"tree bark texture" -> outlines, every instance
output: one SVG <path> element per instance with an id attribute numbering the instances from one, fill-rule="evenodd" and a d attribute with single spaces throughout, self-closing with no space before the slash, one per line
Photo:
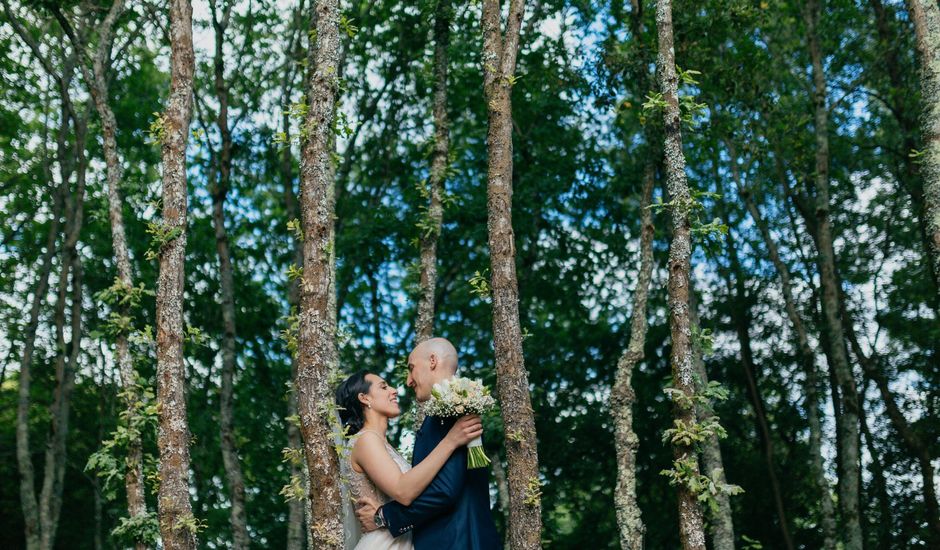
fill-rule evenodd
<path id="1" fill-rule="evenodd" d="M 843 406 L 840 424 L 837 429 L 841 432 L 841 475 L 839 479 L 839 503 L 842 515 L 846 550 L 861 550 L 863 540 L 859 508 L 860 463 L 859 446 L 859 410 L 856 383 L 845 349 L 845 333 L 839 305 L 840 292 L 835 260 L 830 214 L 828 116 L 826 78 L 818 32 L 821 8 L 818 0 L 807 0 L 804 10 L 808 47 L 812 63 L 815 146 L 815 207 L 814 216 L 817 251 L 817 261 L 821 285 L 825 335 L 829 342 L 829 350 L 833 363 L 832 367 L 840 388 Z"/>
<path id="2" fill-rule="evenodd" d="M 650 208 L 659 154 L 659 137 L 654 129 L 654 125 L 645 125 L 644 136 L 648 146 L 644 168 L 641 202 L 640 266 L 634 294 L 630 328 L 630 338 L 627 348 L 619 359 L 613 387 L 611 391 L 611 405 L 615 428 L 615 447 L 617 455 L 617 482 L 614 495 L 621 549 L 626 550 L 643 549 L 646 528 L 642 520 L 642 512 L 637 501 L 636 484 L 636 457 L 639 441 L 633 427 L 633 407 L 636 401 L 636 394 L 632 387 L 632 372 L 644 357 L 645 340 L 648 327 L 647 302 L 653 267 L 653 243 L 655 232 Z M 637 89 L 644 90 L 655 84 L 649 70 L 652 60 L 646 47 L 637 51 L 636 70 Z M 643 21 L 643 4 L 636 0 L 632 0 L 629 24 L 633 40 L 640 41 L 647 30 Z"/>
<path id="3" fill-rule="evenodd" d="M 112 6 L 99 31 L 99 44 L 93 66 L 95 92 L 93 97 L 101 122 L 107 172 L 109 211 L 115 260 L 119 280 L 127 288 L 133 287 L 133 281 L 123 219 L 123 202 L 120 190 L 122 169 L 117 153 L 115 116 L 108 102 L 107 69 L 110 65 L 112 30 L 117 19 L 123 11 L 124 0 L 116 0 Z M 126 463 L 125 485 L 129 515 L 132 519 L 147 514 L 142 461 L 142 445 L 139 434 L 128 443 Z M 119 367 L 121 383 L 126 396 L 124 404 L 128 414 L 135 410 L 138 397 L 136 390 L 136 374 L 129 348 L 127 335 L 123 332 L 116 337 L 116 357 Z M 144 550 L 147 545 L 139 541 L 136 545 L 137 550 Z"/>
<path id="4" fill-rule="evenodd" d="M 520 30 L 524 12 L 524 0 L 511 0 L 504 33 L 501 25 L 499 0 L 484 0 L 482 14 L 484 91 L 488 106 L 488 131 L 487 138 L 488 240 L 491 258 L 491 283 L 493 306 L 493 329 L 498 392 L 505 429 L 505 442 L 508 463 L 507 474 L 510 496 L 510 545 L 513 550 L 529 550 L 541 547 L 541 506 L 536 431 L 523 354 L 518 305 L 519 298 L 515 262 L 515 249 L 512 222 L 512 178 L 513 162 L 511 88 L 514 82 Z"/>
<path id="5" fill-rule="evenodd" d="M 653 266 L 653 241 L 655 230 L 650 207 L 655 176 L 655 161 L 651 153 L 645 165 L 641 206 L 640 267 L 634 294 L 630 326 L 630 340 L 627 348 L 618 361 L 616 375 L 610 398 L 611 410 L 615 424 L 614 438 L 617 457 L 617 482 L 614 496 L 621 548 L 625 550 L 642 550 L 645 531 L 637 498 L 636 487 L 636 453 L 639 446 L 639 440 L 633 428 L 633 407 L 637 398 L 632 386 L 632 376 L 634 368 L 643 359 L 646 334 L 648 326 L 647 313 L 647 301 Z"/>
<path id="6" fill-rule="evenodd" d="M 905 72 L 899 58 L 900 42 L 897 38 L 898 33 L 909 32 L 905 24 L 898 22 L 896 15 L 899 6 L 885 6 L 881 0 L 870 0 L 875 16 L 875 25 L 879 41 L 879 49 L 882 54 L 884 71 L 887 75 L 889 85 L 884 92 L 887 101 L 890 106 L 889 110 L 897 122 L 900 132 L 900 150 L 895 153 L 897 159 L 894 174 L 900 188 L 910 196 L 912 211 L 916 212 L 920 237 L 927 265 L 931 267 L 931 278 L 935 292 L 931 301 L 935 312 L 940 316 L 940 272 L 936 268 L 936 257 L 932 256 L 922 174 L 913 152 L 918 148 L 917 96 L 908 92 L 908 87 L 905 81 Z M 940 342 L 935 347 L 935 354 L 940 362 Z"/>
<path id="7" fill-rule="evenodd" d="M 335 327 L 334 215 L 335 211 L 334 174 L 332 167 L 332 128 L 339 81 L 339 12 L 336 0 L 319 0 L 314 4 L 315 36 L 308 55 L 307 114 L 305 119 L 300 164 L 300 202 L 303 239 L 303 274 L 301 278 L 298 343 L 298 370 L 295 382 L 305 457 L 309 474 L 309 514 L 308 539 L 312 547 L 338 550 L 343 547 L 338 459 L 332 446 L 329 376 L 336 363 Z"/>
<path id="8" fill-rule="evenodd" d="M 160 482 L 158 496 L 159 523 L 163 543 L 166 550 L 194 550 L 196 546 L 195 520 L 189 499 L 190 439 L 186 400 L 186 378 L 183 349 L 183 307 L 185 272 L 185 252 L 187 237 L 187 208 L 186 151 L 192 114 L 194 61 L 192 25 L 192 9 L 190 0 L 171 0 L 169 5 L 171 58 L 170 63 L 171 79 L 168 103 L 164 116 L 165 136 L 162 145 L 163 212 L 162 217 L 163 231 L 167 237 L 160 247 L 158 283 L 156 301 L 156 338 L 159 427 L 158 437 Z"/>
<path id="9" fill-rule="evenodd" d="M 690 313 L 691 229 L 689 215 L 691 196 L 685 176 L 685 160 L 682 148 L 678 94 L 678 79 L 674 58 L 672 9 L 670 0 L 657 1 L 656 18 L 658 37 L 657 68 L 660 90 L 666 103 L 664 110 L 664 152 L 667 189 L 675 206 L 672 210 L 672 235 L 668 263 L 668 301 L 671 341 L 670 363 L 672 370 L 673 387 L 690 399 L 696 394 L 694 361 L 691 338 Z M 685 484 L 679 483 L 677 487 L 680 540 L 683 550 L 705 550 L 704 517 L 696 496 Z M 693 446 L 673 445 L 674 459 L 687 465 L 694 476 L 699 474 L 698 459 Z M 696 423 L 695 407 L 683 407 L 676 403 L 674 407 L 675 422 L 690 426 Z"/>
<path id="10" fill-rule="evenodd" d="M 924 188 L 923 192 L 926 227 L 925 231 L 929 249 L 929 256 L 934 278 L 938 285 L 937 291 L 940 296 L 940 8 L 937 3 L 924 0 L 908 0 L 910 18 L 914 26 L 917 52 L 920 66 L 920 79 L 923 110 L 921 117 L 921 129 L 923 148 L 922 172 Z"/>

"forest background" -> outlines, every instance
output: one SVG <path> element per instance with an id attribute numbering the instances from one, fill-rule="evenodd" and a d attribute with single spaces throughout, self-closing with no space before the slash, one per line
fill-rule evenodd
<path id="1" fill-rule="evenodd" d="M 930 105 L 940 105 L 940 86 L 924 86 L 923 54 L 940 50 L 940 17 L 932 0 L 709 0 L 671 5 L 686 175 L 691 192 L 691 336 L 703 394 L 700 419 L 714 411 L 723 427 L 698 434 L 703 473 L 722 464 L 711 498 L 703 498 L 711 547 L 823 548 L 854 528 L 861 536 L 846 548 L 927 548 L 940 543 L 935 471 L 940 464 L 940 299 L 937 270 L 940 185 L 921 120 Z M 179 235 L 162 222 L 161 145 L 166 137 L 172 27 L 161 2 L 3 0 L 0 24 L 0 327 L 0 548 L 26 548 L 30 513 L 39 521 L 43 548 L 109 548 L 156 538 L 157 364 L 154 339 L 158 261 Z M 513 258 L 518 278 L 519 333 L 537 437 L 537 522 L 514 527 L 539 533 L 544 548 L 619 548 L 638 509 L 648 549 L 680 545 L 677 489 L 662 472 L 674 467 L 674 418 L 667 258 L 673 235 L 669 156 L 662 154 L 668 98 L 658 84 L 656 4 L 541 0 L 526 4 L 511 88 Z M 194 1 L 194 101 L 186 163 L 188 204 L 183 305 L 193 531 L 203 547 L 303 547 L 303 465 L 294 380 L 301 223 L 300 187 L 309 42 L 316 38 L 313 0 Z M 404 359 L 423 329 L 456 343 L 462 370 L 497 388 L 487 191 L 487 133 L 493 98 L 485 93 L 481 16 L 493 2 L 340 2 L 336 113 L 329 140 L 335 187 L 335 259 L 336 364 L 342 374 L 368 368 L 404 387 Z M 492 497 L 498 528 L 509 532 L 508 447 L 516 436 L 496 413 L 486 419 L 488 454 L 494 459 Z M 136 524 L 124 464 L 137 455 L 142 473 Z M 392 426 L 393 441 L 407 451 L 414 434 L 411 415 Z M 113 206 L 120 195 L 127 265 L 117 255 Z M 431 318 L 418 314 L 430 287 Z M 24 402 L 23 365 L 32 371 Z M 99 99 L 110 106 L 114 120 L 103 117 Z M 914 25 L 922 7 L 930 25 Z M 25 463 L 35 480 L 23 485 Z"/>

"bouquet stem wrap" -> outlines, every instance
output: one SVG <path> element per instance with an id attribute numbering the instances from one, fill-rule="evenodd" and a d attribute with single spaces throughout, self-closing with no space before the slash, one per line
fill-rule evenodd
<path id="1" fill-rule="evenodd" d="M 468 469 L 474 469 L 486 467 L 490 465 L 491 461 L 486 455 L 482 445 L 482 438 L 479 437 L 467 444 L 468 450 Z"/>

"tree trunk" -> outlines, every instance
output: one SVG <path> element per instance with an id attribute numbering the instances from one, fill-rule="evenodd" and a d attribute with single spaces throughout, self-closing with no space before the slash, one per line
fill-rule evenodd
<path id="1" fill-rule="evenodd" d="M 31 550 L 39 548 L 40 525 L 38 504 L 35 492 L 35 477 L 29 442 L 29 420 L 30 394 L 32 374 L 32 359 L 41 308 L 47 296 L 50 274 L 60 228 L 60 219 L 63 207 L 62 193 L 68 183 L 66 178 L 54 193 L 51 216 L 45 244 L 45 250 L 41 258 L 38 276 L 33 292 L 20 360 L 16 428 L 16 451 L 20 482 L 20 499 L 24 518 L 27 547 Z"/>
<path id="2" fill-rule="evenodd" d="M 527 550 L 541 547 L 541 497 L 538 467 L 537 437 L 522 347 L 522 338 L 518 307 L 518 289 L 515 262 L 515 250 L 511 211 L 512 203 L 512 130 L 511 87 L 514 82 L 520 29 L 524 11 L 524 0 L 511 0 L 505 32 L 501 28 L 499 0 L 484 0 L 481 21 L 484 39 L 483 47 L 484 91 L 488 106 L 488 128 L 487 141 L 488 163 L 487 179 L 488 197 L 488 240 L 491 258 L 491 282 L 493 306 L 493 329 L 498 392 L 505 429 L 508 469 L 507 475 L 510 492 L 510 545 L 513 550 Z"/>
<path id="3" fill-rule="evenodd" d="M 691 231 L 689 213 L 692 201 L 685 174 L 685 160 L 682 148 L 678 94 L 678 80 L 674 55 L 671 0 L 657 1 L 656 18 L 658 37 L 657 69 L 661 93 L 666 103 L 664 110 L 664 155 L 667 186 L 671 200 L 676 205 L 672 210 L 672 234 L 668 263 L 668 296 L 671 342 L 670 358 L 673 387 L 691 402 L 696 392 L 695 381 L 696 376 L 691 338 L 690 311 Z M 684 550 L 705 550 L 704 518 L 695 493 L 684 482 L 677 483 L 678 494 L 678 509 L 681 545 Z M 699 475 L 699 463 L 693 446 L 675 444 L 673 448 L 675 462 L 693 475 Z M 675 422 L 689 427 L 696 423 L 695 407 L 690 405 L 682 406 L 677 401 L 674 405 Z"/>
<path id="4" fill-rule="evenodd" d="M 83 223 L 85 186 L 88 162 L 85 151 L 88 118 L 86 110 L 82 117 L 74 117 L 75 139 L 73 153 L 76 160 L 76 189 L 74 195 L 66 194 L 66 218 L 65 241 L 61 257 L 58 297 L 56 309 L 56 347 L 58 351 L 55 364 L 55 376 L 56 384 L 50 409 L 51 417 L 51 429 L 46 444 L 43 479 L 39 502 L 40 548 L 51 550 L 54 544 L 61 510 L 68 435 L 71 397 L 80 349 L 82 320 L 82 266 L 77 247 Z M 70 340 L 66 345 L 64 329 L 66 293 L 71 275 Z"/>
<path id="5" fill-rule="evenodd" d="M 886 7 L 881 0 L 870 0 L 875 16 L 875 26 L 879 37 L 878 51 L 882 52 L 884 69 L 887 74 L 889 86 L 883 91 L 890 112 L 897 121 L 901 135 L 901 150 L 896 153 L 896 169 L 894 174 L 900 188 L 910 196 L 912 211 L 916 213 L 921 242 L 928 266 L 932 266 L 931 277 L 935 292 L 930 301 L 935 311 L 940 316 L 940 272 L 936 268 L 936 259 L 931 248 L 924 192 L 924 187 L 915 157 L 912 153 L 917 149 L 917 133 L 916 96 L 909 93 L 902 64 L 899 60 L 899 44 L 894 27 L 899 25 L 894 14 L 895 6 Z M 940 362 L 940 342 L 934 350 Z"/>
<path id="6" fill-rule="evenodd" d="M 196 527 L 189 497 L 190 442 L 186 398 L 186 376 L 183 351 L 183 311 L 187 217 L 186 151 L 192 114 L 194 61 L 192 26 L 192 9 L 190 0 L 171 0 L 169 8 L 170 25 L 171 69 L 170 95 L 164 117 L 165 136 L 162 145 L 163 183 L 162 242 L 155 244 L 160 247 L 158 284 L 156 300 L 156 337 L 159 432 L 158 438 L 160 483 L 158 497 L 159 521 L 163 544 L 167 550 L 191 550 L 196 548 Z"/>
<path id="7" fill-rule="evenodd" d="M 113 406 L 110 411 L 106 405 L 105 389 L 109 386 L 110 381 L 107 376 L 103 354 L 99 352 L 96 358 L 98 364 L 99 386 L 97 390 L 98 403 L 96 412 L 98 416 L 97 429 L 97 441 L 105 441 L 105 431 L 104 422 L 114 414 Z M 103 550 L 103 502 L 100 477 L 94 474 L 88 475 L 86 472 L 86 478 L 91 482 L 94 498 L 94 550 Z"/>
<path id="8" fill-rule="evenodd" d="M 818 376 L 815 361 L 815 354 L 809 342 L 807 330 L 797 310 L 788 267 L 781 259 L 775 242 L 763 217 L 747 191 L 741 184 L 739 176 L 735 178 L 739 193 L 759 230 L 772 262 L 780 278 L 787 316 L 793 327 L 797 338 L 797 354 L 804 373 L 803 386 L 804 404 L 809 426 L 810 470 L 817 486 L 820 506 L 820 521 L 823 537 L 823 549 L 828 550 L 836 550 L 836 526 L 829 483 L 825 475 L 825 467 L 822 452 L 822 427 L 820 417 L 818 389 Z M 731 150 L 732 159 L 736 158 L 735 153 Z"/>
<path id="9" fill-rule="evenodd" d="M 315 4 L 315 42 L 311 43 L 308 55 L 309 73 L 307 95 L 308 110 L 304 123 L 305 134 L 301 149 L 300 186 L 301 223 L 303 236 L 303 273 L 300 284 L 300 301 L 298 341 L 298 370 L 295 383 L 305 454 L 309 476 L 309 514 L 308 537 L 312 547 L 339 550 L 343 545 L 338 459 L 332 445 L 331 415 L 326 404 L 331 402 L 329 377 L 336 364 L 335 334 L 334 243 L 335 196 L 332 163 L 332 127 L 338 88 L 339 12 L 336 0 L 318 0 Z"/>
<path id="10" fill-rule="evenodd" d="M 420 291 L 415 328 L 415 344 L 433 337 L 436 286 L 437 280 L 437 245 L 442 226 L 443 212 L 442 198 L 449 162 L 449 124 L 447 98 L 448 53 L 451 17 L 451 0 L 437 0 L 435 15 L 434 38 L 434 61 L 435 83 L 433 110 L 435 132 L 427 194 L 426 226 L 421 227 L 420 246 Z M 414 429 L 419 429 L 425 419 L 422 405 L 416 402 Z"/>
<path id="11" fill-rule="evenodd" d="M 100 488 L 100 479 L 96 476 L 92 476 L 91 480 L 94 497 L 94 527 L 93 542 L 95 550 L 104 550 L 103 541 L 102 530 L 103 520 L 103 507 L 102 496 Z M 103 439 L 103 432 L 100 439 Z"/>
<path id="12" fill-rule="evenodd" d="M 102 124 L 102 135 L 108 188 L 109 216 L 118 282 L 128 290 L 134 286 L 123 218 L 123 202 L 120 191 L 122 168 L 117 152 L 116 135 L 116 119 L 109 103 L 108 77 L 114 25 L 124 11 L 124 0 L 116 0 L 98 27 L 98 44 L 93 60 L 92 71 L 83 62 L 80 66 Z M 125 481 L 129 517 L 133 519 L 147 514 L 143 476 L 140 433 L 130 439 L 127 451 Z M 128 415 L 134 414 L 138 400 L 136 375 L 128 343 L 128 335 L 123 331 L 116 335 L 115 356 L 120 373 L 125 409 Z M 76 49 L 81 51 L 85 47 L 76 36 L 64 15 L 57 8 L 54 13 Z M 129 306 L 117 305 L 119 314 L 125 316 L 130 315 Z M 135 546 L 137 550 L 145 550 L 146 544 L 139 541 Z"/>
<path id="13" fill-rule="evenodd" d="M 221 304 L 223 325 L 221 382 L 220 393 L 220 438 L 224 469 L 231 502 L 230 519 L 233 549 L 245 550 L 250 546 L 245 505 L 245 487 L 244 478 L 238 456 L 234 426 L 234 411 L 233 400 L 236 363 L 236 334 L 233 266 L 225 224 L 224 204 L 231 186 L 232 158 L 233 141 L 228 117 L 229 91 L 224 72 L 224 57 L 225 35 L 230 19 L 233 4 L 226 2 L 220 19 L 215 1 L 210 1 L 211 20 L 215 35 L 214 66 L 214 86 L 219 107 L 216 123 L 221 137 L 221 150 L 218 155 L 212 153 L 210 162 L 218 162 L 218 181 L 210 181 L 213 212 L 213 222 L 219 266 L 221 289 Z"/>
<path id="14" fill-rule="evenodd" d="M 381 322 L 382 318 L 381 301 L 378 272 L 379 267 L 376 262 L 369 262 L 363 268 L 367 280 L 369 285 L 369 304 L 371 312 L 372 337 L 374 341 L 373 356 L 377 365 L 384 365 L 387 363 L 387 349 L 382 337 L 382 331 Z"/>
<path id="15" fill-rule="evenodd" d="M 645 125 L 643 134 L 648 146 L 644 168 L 641 202 L 640 268 L 634 295 L 630 329 L 630 342 L 618 362 L 614 385 L 611 391 L 611 406 L 615 424 L 615 446 L 617 454 L 617 484 L 615 490 L 615 504 L 621 549 L 643 549 L 646 528 L 642 520 L 642 514 L 637 501 L 636 488 L 636 453 L 639 446 L 639 441 L 633 429 L 633 406 L 636 400 L 636 394 L 632 387 L 632 374 L 637 364 L 644 359 L 645 340 L 648 324 L 646 308 L 653 265 L 652 249 L 655 230 L 650 208 L 658 159 L 658 137 L 653 125 Z M 646 90 L 654 84 L 648 68 L 652 62 L 647 49 L 641 48 L 637 53 L 636 89 Z M 640 41 L 646 30 L 643 20 L 643 4 L 636 0 L 631 0 L 630 29 L 633 39 Z"/>
<path id="16" fill-rule="evenodd" d="M 817 29 L 821 9 L 817 0 L 808 0 L 804 9 L 808 46 L 813 67 L 815 152 L 815 215 L 817 243 L 817 260 L 821 285 L 825 335 L 828 339 L 833 370 L 841 390 L 843 405 L 840 426 L 842 450 L 840 455 L 842 474 L 839 480 L 839 501 L 844 525 L 846 550 L 861 550 L 863 541 L 859 509 L 859 410 L 855 379 L 845 351 L 845 337 L 839 306 L 840 292 L 835 263 L 835 256 L 830 218 L 828 118 L 826 91 L 826 79 Z"/>
<path id="17" fill-rule="evenodd" d="M 118 278 L 126 288 L 134 287 L 123 219 L 123 202 L 120 191 L 122 168 L 117 154 L 116 137 L 116 120 L 108 102 L 107 67 L 110 63 L 111 39 L 113 24 L 123 11 L 123 0 L 116 0 L 100 30 L 99 46 L 94 62 L 94 99 L 101 121 L 108 182 L 109 217 Z M 143 475 L 141 438 L 139 433 L 128 442 L 125 479 L 129 518 L 134 519 L 147 514 Z M 135 411 L 139 399 L 135 369 L 129 349 L 127 334 L 121 332 L 116 339 L 116 355 L 125 402 L 124 406 L 129 416 Z M 136 550 L 144 550 L 148 546 L 142 542 L 137 542 Z"/>
<path id="18" fill-rule="evenodd" d="M 938 292 L 940 296 L 940 8 L 937 3 L 924 0 L 908 0 L 910 17 L 913 22 L 920 68 L 920 77 L 923 111 L 921 118 L 921 129 L 923 146 L 922 157 L 922 172 L 924 183 L 924 197 L 927 241 L 929 246 L 929 257 Z"/>
<path id="19" fill-rule="evenodd" d="M 417 344 L 433 336 L 435 301 L 435 288 L 437 279 L 436 254 L 437 244 L 442 225 L 443 209 L 441 200 L 449 161 L 449 122 L 447 110 L 447 89 L 448 59 L 447 50 L 449 45 L 451 13 L 451 0 L 437 0 L 434 31 L 435 50 L 434 55 L 435 88 L 434 92 L 433 111 L 435 133 L 429 180 L 427 188 L 428 195 L 427 216 L 428 228 L 423 228 L 420 242 L 421 248 L 420 293 L 415 331 Z"/>
<path id="20" fill-rule="evenodd" d="M 287 550 L 302 550 L 304 546 L 304 527 L 305 523 L 304 502 L 298 499 L 289 499 Z M 285 201 L 288 218 L 292 220 L 299 218 L 296 197 L 293 190 L 292 157 L 288 146 L 282 154 L 281 173 L 285 188 Z M 297 395 L 296 389 L 292 388 L 288 396 L 288 421 L 287 426 L 288 444 L 291 449 L 298 450 L 304 449 L 300 431 L 295 419 L 298 414 Z M 299 282 L 296 280 L 289 282 L 288 301 L 292 313 L 297 312 L 299 305 Z M 303 250 L 300 241 L 293 239 L 292 243 L 295 266 L 303 267 Z M 291 479 L 304 479 L 303 462 L 291 460 Z M 291 381 L 296 380 L 298 371 L 297 355 L 293 354 L 291 361 Z M 285 133 L 289 125 L 288 115 L 284 115 Z"/>
<path id="21" fill-rule="evenodd" d="M 729 495 L 719 491 L 714 497 L 717 503 L 716 511 L 711 515 L 712 524 L 710 530 L 713 545 L 716 550 L 735 550 L 735 540 L 733 519 Z M 717 436 L 711 436 L 703 442 L 701 450 L 701 461 L 704 472 L 717 483 L 727 483 L 720 445 Z M 709 382 L 704 360 L 704 350 L 693 341 L 692 346 L 693 362 L 697 382 L 696 391 L 700 391 L 706 387 Z M 694 286 L 690 278 L 689 297 L 689 313 L 691 326 L 700 329 L 701 325 L 698 309 L 698 300 L 694 292 Z M 702 423 L 715 415 L 710 401 L 696 406 L 696 419 Z"/>
<path id="22" fill-rule="evenodd" d="M 52 419 L 50 432 L 47 437 L 44 458 L 42 485 L 38 501 L 38 521 L 39 529 L 37 549 L 49 550 L 54 543 L 54 535 L 49 530 L 51 526 L 50 505 L 56 482 L 57 437 L 61 419 L 61 404 L 67 368 L 66 361 L 65 321 L 66 319 L 65 308 L 67 297 L 69 274 L 72 263 L 64 249 L 60 259 L 60 269 L 57 288 L 56 305 L 54 311 L 54 326 L 57 355 L 55 361 L 55 387 L 50 412 Z M 71 233 L 72 218 L 69 214 L 66 223 L 66 234 Z M 66 212 L 71 209 L 67 203 Z"/>
<path id="23" fill-rule="evenodd" d="M 636 456 L 639 440 L 633 429 L 633 408 L 636 398 L 632 385 L 633 370 L 644 357 L 645 338 L 648 326 L 647 313 L 647 300 L 653 265 L 653 240 L 655 231 L 650 207 L 655 176 L 655 159 L 649 153 L 645 167 L 641 205 L 640 268 L 634 293 L 629 345 L 617 363 L 617 371 L 610 398 L 611 408 L 615 426 L 614 438 L 617 456 L 617 482 L 614 499 L 617 516 L 621 548 L 625 550 L 642 550 L 645 531 L 636 495 Z"/>
<path id="24" fill-rule="evenodd" d="M 59 187 L 54 194 L 50 224 L 45 250 L 31 304 L 29 319 L 25 330 L 23 350 L 21 354 L 17 404 L 16 447 L 21 505 L 24 518 L 25 537 L 28 550 L 37 550 L 42 548 L 47 512 L 37 497 L 35 485 L 35 474 L 29 438 L 29 423 L 30 393 L 32 377 L 32 360 L 41 309 L 49 287 L 49 279 L 63 212 L 71 219 L 71 208 L 64 204 L 68 192 L 69 182 L 75 166 L 75 156 L 67 148 L 67 138 L 71 122 L 78 122 L 70 97 L 69 91 L 76 60 L 74 54 L 65 59 L 61 71 L 57 72 L 51 61 L 44 56 L 33 36 L 21 24 L 6 0 L 2 0 L 5 15 L 12 28 L 29 49 L 51 79 L 56 82 L 61 102 L 60 126 L 57 135 L 57 161 L 59 165 L 60 179 Z M 61 301 L 57 302 L 55 318 L 59 326 L 64 325 L 64 309 L 59 314 L 59 307 L 64 308 L 64 290 Z M 63 253 L 60 268 L 60 284 L 71 264 Z M 59 354 L 65 352 L 59 347 Z"/>

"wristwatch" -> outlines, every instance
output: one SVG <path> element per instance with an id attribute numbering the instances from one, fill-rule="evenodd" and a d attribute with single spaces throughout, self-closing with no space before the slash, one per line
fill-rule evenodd
<path id="1" fill-rule="evenodd" d="M 384 517 L 382 513 L 382 507 L 379 507 L 376 511 L 373 519 L 375 524 L 378 528 L 388 528 Z"/>

